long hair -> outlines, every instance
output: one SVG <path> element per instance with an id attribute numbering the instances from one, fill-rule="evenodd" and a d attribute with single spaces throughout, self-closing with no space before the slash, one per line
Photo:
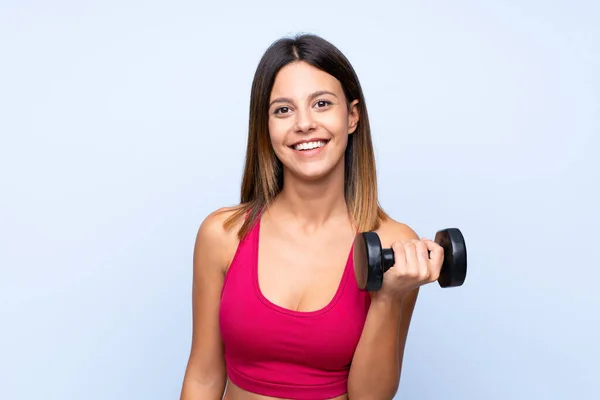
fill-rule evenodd
<path id="1" fill-rule="evenodd" d="M 348 143 L 345 153 L 345 197 L 351 219 L 360 232 L 375 230 L 387 216 L 378 202 L 377 177 L 369 120 L 363 92 L 358 78 L 351 64 L 341 51 L 328 41 L 314 34 L 303 34 L 293 37 L 284 37 L 272 43 L 268 48 L 260 60 L 252 82 L 249 116 L 249 127 L 245 163 L 241 188 L 241 201 L 239 207 L 225 222 L 225 228 L 230 228 L 241 216 L 247 216 L 238 233 L 238 238 L 242 239 L 252 227 L 262 210 L 268 207 L 283 187 L 283 168 L 272 147 L 268 130 L 268 111 L 270 97 L 275 78 L 280 69 L 293 62 L 303 61 L 333 76 L 341 83 L 348 105 L 354 100 L 358 100 L 359 121 L 356 130 L 348 138 Z"/>

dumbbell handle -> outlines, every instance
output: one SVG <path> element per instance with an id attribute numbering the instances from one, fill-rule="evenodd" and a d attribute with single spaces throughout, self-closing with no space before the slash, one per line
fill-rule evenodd
<path id="1" fill-rule="evenodd" d="M 395 263 L 395 258 L 393 250 L 390 248 L 383 248 L 382 251 L 382 263 L 383 273 L 384 273 L 392 267 Z"/>

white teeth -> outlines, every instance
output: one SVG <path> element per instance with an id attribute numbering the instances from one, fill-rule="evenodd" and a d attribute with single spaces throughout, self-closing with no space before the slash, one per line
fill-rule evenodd
<path id="1" fill-rule="evenodd" d="M 327 143 L 324 141 L 314 141 L 310 142 L 307 142 L 296 145 L 294 147 L 295 150 L 309 150 L 321 147 L 325 145 Z"/>

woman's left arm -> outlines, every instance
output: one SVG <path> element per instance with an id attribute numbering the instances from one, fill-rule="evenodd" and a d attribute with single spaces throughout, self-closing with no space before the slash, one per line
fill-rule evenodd
<path id="1" fill-rule="evenodd" d="M 382 289 L 371 294 L 371 302 L 362 333 L 353 358 L 348 380 L 348 400 L 392 400 L 398 390 L 402 368 L 405 345 L 420 286 L 433 282 L 438 279 L 443 259 L 443 248 L 429 239 L 420 239 L 411 228 L 403 224 L 392 222 L 386 233 L 382 233 L 382 243 L 385 237 L 398 239 L 390 244 L 395 256 L 395 264 L 384 275 Z"/>
<path id="2" fill-rule="evenodd" d="M 398 390 L 406 341 L 411 320 L 419 289 L 418 288 L 409 292 L 399 301 L 391 301 L 387 298 L 383 298 L 377 293 L 373 293 L 370 307 L 359 343 L 356 349 L 349 375 L 348 386 L 348 394 L 349 400 L 385 400 L 392 399 Z"/>

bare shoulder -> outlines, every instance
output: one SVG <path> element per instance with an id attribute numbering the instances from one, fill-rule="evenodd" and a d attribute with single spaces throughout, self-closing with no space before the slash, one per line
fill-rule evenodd
<path id="1" fill-rule="evenodd" d="M 384 247 L 390 247 L 393 242 L 399 241 L 401 242 L 420 238 L 413 228 L 406 224 L 395 220 L 389 216 L 386 219 L 382 221 L 380 226 L 377 231 Z"/>
<path id="2" fill-rule="evenodd" d="M 225 272 L 236 250 L 238 243 L 237 232 L 243 221 L 243 217 L 235 221 L 232 225 L 227 228 L 225 222 L 237 212 L 239 211 L 239 206 L 230 206 L 216 209 L 209 213 L 199 226 L 194 247 L 194 260 L 202 259 L 203 263 L 196 263 L 196 265 L 207 265 Z"/>

